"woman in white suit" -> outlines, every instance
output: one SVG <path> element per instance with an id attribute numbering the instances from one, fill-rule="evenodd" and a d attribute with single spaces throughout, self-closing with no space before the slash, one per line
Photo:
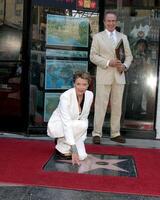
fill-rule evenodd
<path id="1" fill-rule="evenodd" d="M 58 106 L 54 112 L 49 120 L 47 130 L 47 134 L 51 137 L 57 139 L 56 150 L 56 155 L 63 159 L 72 159 L 72 164 L 80 164 L 79 160 L 84 160 L 87 156 L 85 148 L 84 142 L 86 138 L 88 125 L 88 117 L 93 99 L 93 93 L 87 90 L 91 80 L 89 73 L 85 72 L 76 72 L 73 78 L 74 84 L 74 88 L 69 89 L 60 96 L 60 101 Z"/>

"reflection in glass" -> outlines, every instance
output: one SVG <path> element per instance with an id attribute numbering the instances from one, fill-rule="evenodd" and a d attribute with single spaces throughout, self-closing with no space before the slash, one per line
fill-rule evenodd
<path id="1" fill-rule="evenodd" d="M 23 12 L 23 0 L 21 1 L 17 1 L 13 2 L 8 0 L 4 0 L 0 2 L 0 47 L 1 45 L 0 52 L 0 60 L 15 61 L 19 60 L 21 51 L 22 39 L 22 32 Z M 18 11 L 19 15 L 16 14 Z"/>
<path id="2" fill-rule="evenodd" d="M 156 92 L 157 70 L 157 61 L 156 59 L 158 55 L 158 49 L 157 42 L 151 35 L 153 28 L 150 24 L 149 17 L 137 17 L 133 18 L 132 16 L 132 23 L 130 23 L 130 31 L 129 38 L 133 55 L 134 58 L 127 75 L 127 91 L 126 96 L 127 94 L 126 111 L 126 119 L 143 120 L 147 120 L 153 123 L 155 111 L 155 100 Z"/>
<path id="3" fill-rule="evenodd" d="M 56 108 L 59 102 L 60 93 L 45 93 L 44 108 L 44 121 L 47 122 L 48 122 L 48 121 L 51 116 L 53 112 Z"/>
<path id="4" fill-rule="evenodd" d="M 0 60 L 11 61 L 15 60 L 19 60 L 21 48 L 22 36 L 22 31 L 16 29 L 8 26 L 6 25 L 1 25 L 0 28 Z"/>
<path id="5" fill-rule="evenodd" d="M 0 65 L 0 112 L 0 116 L 4 117 L 8 116 L 21 116 L 22 112 L 21 107 L 21 78 L 22 68 L 20 63 L 16 64 L 2 63 Z"/>

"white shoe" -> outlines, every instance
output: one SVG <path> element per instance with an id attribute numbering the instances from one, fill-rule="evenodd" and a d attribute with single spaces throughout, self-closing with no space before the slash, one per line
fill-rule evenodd
<path id="1" fill-rule="evenodd" d="M 87 154 L 79 156 L 79 160 L 82 161 L 86 159 L 88 155 Z"/>

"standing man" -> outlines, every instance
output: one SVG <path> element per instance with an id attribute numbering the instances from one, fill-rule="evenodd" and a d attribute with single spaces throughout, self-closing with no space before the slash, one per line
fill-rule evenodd
<path id="1" fill-rule="evenodd" d="M 94 125 L 94 129 L 92 134 L 93 136 L 93 143 L 100 144 L 102 135 L 102 128 L 109 100 L 111 96 L 111 132 L 110 137 L 113 141 L 121 143 L 125 143 L 125 138 L 121 136 L 120 131 L 120 124 L 123 94 L 125 82 L 125 76 L 124 72 L 127 71 L 133 59 L 129 44 L 127 37 L 123 34 L 116 31 L 117 19 L 117 14 L 111 11 L 105 13 L 104 18 L 104 22 L 105 30 L 96 34 L 93 38 L 90 55 L 90 60 L 97 66 L 96 83 L 96 95 L 95 104 Z M 125 55 L 125 59 L 124 63 L 117 59 L 115 53 L 115 49 L 118 43 L 122 38 L 123 42 Z"/>

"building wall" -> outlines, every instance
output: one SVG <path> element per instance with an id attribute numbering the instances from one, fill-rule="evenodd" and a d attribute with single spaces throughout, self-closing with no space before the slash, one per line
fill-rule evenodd
<path id="1" fill-rule="evenodd" d="M 4 20 L 3 19 L 4 11 L 4 0 L 0 0 L 0 21 Z"/>
<path id="2" fill-rule="evenodd" d="M 11 24 L 22 25 L 23 13 L 23 0 L 6 0 L 6 6 L 5 10 L 6 14 L 5 18 L 5 22 L 10 24 L 11 22 Z M 3 21 L 4 13 L 4 0 L 0 0 L 0 21 Z"/>
<path id="3" fill-rule="evenodd" d="M 157 108 L 156 124 L 156 133 L 157 131 L 156 138 L 159 139 L 160 139 L 160 79 L 159 80 L 158 93 Z M 160 78 L 160 73 L 159 72 L 159 76 Z"/>

